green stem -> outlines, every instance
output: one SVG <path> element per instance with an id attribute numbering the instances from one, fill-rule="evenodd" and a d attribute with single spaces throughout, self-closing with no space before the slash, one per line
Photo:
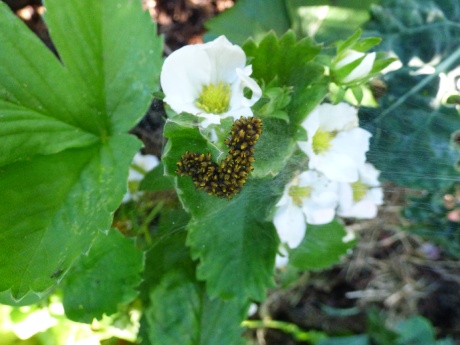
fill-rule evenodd
<path id="1" fill-rule="evenodd" d="M 460 48 L 453 53 L 445 60 L 436 67 L 435 72 L 429 75 L 403 95 L 394 103 L 380 114 L 374 121 L 377 123 L 381 121 L 389 114 L 402 104 L 410 97 L 420 91 L 423 87 L 429 83 L 436 77 L 441 73 L 449 69 L 453 63 L 455 63 L 460 57 Z"/>
<path id="2" fill-rule="evenodd" d="M 155 206 L 149 213 L 140 227 L 140 232 L 144 234 L 146 240 L 149 245 L 153 242 L 152 241 L 149 231 L 149 225 L 153 220 L 159 212 L 160 212 L 164 205 L 164 201 L 159 201 Z"/>
<path id="3" fill-rule="evenodd" d="M 262 328 L 269 328 L 276 329 L 293 336 L 295 340 L 309 342 L 315 345 L 319 340 L 328 338 L 325 333 L 317 331 L 305 331 L 300 328 L 296 325 L 291 323 L 280 321 L 272 320 L 266 319 L 268 320 L 246 320 L 242 322 L 242 326 L 253 329 Z"/>

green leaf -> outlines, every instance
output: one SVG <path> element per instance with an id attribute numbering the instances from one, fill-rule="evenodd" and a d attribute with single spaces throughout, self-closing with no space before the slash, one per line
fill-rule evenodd
<path id="1" fill-rule="evenodd" d="M 349 249 L 353 248 L 355 241 L 345 242 L 343 240 L 346 232 L 341 224 L 336 221 L 322 225 L 316 225 L 308 224 L 305 236 L 303 241 L 297 248 L 293 249 L 289 255 L 290 259 L 290 264 L 300 269 L 307 270 L 316 270 L 326 268 L 334 264 L 339 262 L 342 255 L 346 254 Z"/>
<path id="2" fill-rule="evenodd" d="M 189 233 L 187 243 L 191 248 L 193 258 L 200 260 L 197 271 L 198 279 L 206 280 L 210 297 L 219 296 L 223 298 L 237 297 L 244 302 L 249 298 L 260 300 L 264 297 L 266 287 L 272 285 L 273 266 L 278 243 L 276 232 L 271 222 L 266 221 L 271 208 L 276 202 L 277 194 L 269 192 L 274 187 L 270 180 L 257 179 L 250 176 L 241 193 L 230 200 L 217 198 L 202 191 L 196 191 L 190 177 L 179 177 L 175 175 L 176 163 L 185 151 L 206 153 L 210 151 L 206 140 L 196 127 L 187 127 L 168 121 L 165 126 L 164 135 L 170 140 L 162 158 L 168 174 L 176 179 L 178 194 L 186 210 L 193 216 L 188 226 Z M 257 153 L 257 143 L 255 147 Z"/>
<path id="3" fill-rule="evenodd" d="M 133 240 L 124 237 L 117 229 L 111 229 L 108 234 L 98 233 L 88 255 L 83 255 L 77 263 L 66 276 L 63 282 L 63 303 L 66 315 L 72 321 L 91 323 L 94 318 L 101 319 L 103 314 L 110 315 L 116 312 L 119 304 L 130 303 L 139 293 L 134 289 L 141 281 L 140 273 L 143 268 L 143 253 L 135 248 Z"/>
<path id="4" fill-rule="evenodd" d="M 170 178 L 164 175 L 164 166 L 161 161 L 160 164 L 146 174 L 140 185 L 140 190 L 151 191 L 155 192 L 158 191 L 169 190 L 174 188 L 174 184 L 172 182 Z"/>
<path id="5" fill-rule="evenodd" d="M 355 335 L 357 336 L 352 336 L 334 337 L 321 340 L 318 343 L 318 345 L 370 345 L 370 341 L 368 336 L 366 335 Z"/>
<path id="6" fill-rule="evenodd" d="M 373 308 L 371 308 L 368 313 L 368 320 L 367 318 L 368 329 L 367 333 L 376 345 L 396 345 L 398 334 L 392 330 L 388 329 L 385 325 L 385 321 L 386 317 Z"/>
<path id="7" fill-rule="evenodd" d="M 55 0 L 46 0 L 47 11 L 44 17 L 50 28 L 51 37 L 70 76 L 76 82 L 84 97 L 104 126 L 102 130 L 108 130 L 109 133 L 126 132 L 135 125 L 152 100 L 152 92 L 158 89 L 158 77 L 161 67 L 162 40 L 156 37 L 156 30 L 147 11 L 142 11 L 140 1 L 112 0 L 91 1 L 71 0 L 67 1 Z M 90 20 L 87 14 L 91 13 Z"/>
<path id="8" fill-rule="evenodd" d="M 289 29 L 290 25 L 288 14 L 286 10 L 284 0 L 273 0 L 269 1 L 259 0 L 240 0 L 231 8 L 225 11 L 216 17 L 209 20 L 205 23 L 205 27 L 208 29 L 208 33 L 204 35 L 204 41 L 210 41 L 221 35 L 225 35 L 233 43 L 241 45 L 250 37 L 258 41 L 267 33 L 272 30 L 279 35 L 283 34 Z"/>
<path id="9" fill-rule="evenodd" d="M 358 104 L 360 104 L 362 100 L 364 95 L 363 91 L 362 86 L 354 86 L 356 87 L 352 87 L 351 90 Z"/>
<path id="10" fill-rule="evenodd" d="M 118 182 L 127 180 L 127 167 L 139 145 L 136 139 L 127 135 L 118 135 L 103 147 L 94 146 L 83 149 L 70 149 L 54 155 L 39 156 L 30 161 L 21 161 L 2 168 L 2 177 L 0 181 L 2 196 L 0 203 L 0 222 L 2 229 L 0 236 L 0 246 L 5 249 L 0 252 L 0 259 L 3 264 L 0 268 L 0 291 L 12 289 L 13 298 L 19 299 L 30 290 L 39 294 L 44 292 L 62 278 L 54 273 L 60 270 L 66 272 L 81 253 L 86 252 L 98 232 L 107 230 L 110 225 L 113 211 L 118 206 L 126 188 Z"/>
<path id="11" fill-rule="evenodd" d="M 190 218 L 183 210 L 170 209 L 161 214 L 158 232 L 152 239 L 153 243 L 146 255 L 146 268 L 144 272 L 144 280 L 141 287 L 143 302 L 146 306 L 145 313 L 148 324 L 147 332 L 152 345 L 175 344 L 205 345 L 224 344 L 232 345 L 239 343 L 241 331 L 240 323 L 245 318 L 245 306 L 241 307 L 236 301 L 225 302 L 217 298 L 211 300 L 206 293 L 204 284 L 195 280 L 195 264 L 190 257 L 189 249 L 185 246 L 186 236 L 185 227 Z"/>
<path id="12" fill-rule="evenodd" d="M 195 213 L 188 227 L 189 233 L 187 243 L 191 248 L 193 258 L 201 260 L 197 272 L 198 278 L 208 281 L 208 291 L 211 296 L 219 296 L 224 299 L 236 297 L 242 300 L 249 298 L 260 300 L 264 299 L 266 287 L 273 286 L 273 268 L 277 246 L 279 241 L 273 224 L 263 220 L 268 214 L 275 201 L 269 192 L 271 181 L 264 180 L 260 181 L 253 180 L 247 182 L 241 193 L 231 201 L 225 200 L 212 200 L 216 198 L 205 194 L 197 205 L 201 210 Z M 197 192 L 192 188 L 183 186 L 183 201 L 189 205 Z"/>
<path id="13" fill-rule="evenodd" d="M 189 276 L 178 271 L 171 271 L 164 276 L 159 286 L 155 287 L 150 294 L 151 307 L 146 309 L 146 316 L 150 326 L 149 337 L 152 345 L 174 344 L 195 345 L 233 345 L 242 343 L 240 323 L 242 318 L 240 309 L 235 301 L 224 301 L 217 299 L 210 299 L 206 294 L 204 285 L 197 282 L 189 280 Z"/>
<path id="14" fill-rule="evenodd" d="M 263 131 L 256 146 L 256 151 L 254 155 L 255 161 L 253 165 L 254 166 L 254 170 L 252 174 L 255 177 L 264 177 L 268 175 L 275 176 L 284 166 L 296 147 L 296 143 L 293 139 L 286 121 L 273 118 L 267 118 L 263 120 Z"/>
<path id="15" fill-rule="evenodd" d="M 94 128 L 96 123 L 91 110 L 80 95 L 76 86 L 69 81 L 68 73 L 54 56 L 22 22 L 11 13 L 6 3 L 0 2 L 0 45 L 2 52 L 0 59 L 0 141 L 2 148 L 2 154 L 0 158 L 0 166 L 16 161 L 26 159 L 37 154 L 51 154 L 73 147 L 85 147 L 98 141 Z"/>
<path id="16" fill-rule="evenodd" d="M 160 215 L 159 223 L 157 231 L 152 238 L 152 242 L 145 255 L 145 267 L 141 289 L 141 296 L 143 303 L 148 304 L 150 299 L 149 295 L 151 289 L 159 285 L 164 276 L 169 272 L 179 270 L 189 275 L 188 280 L 195 278 L 195 265 L 190 256 L 189 249 L 185 246 L 186 236 L 186 226 L 190 220 L 190 215 L 185 212 L 182 208 L 178 209 L 174 209 L 165 208 Z"/>
<path id="17" fill-rule="evenodd" d="M 435 344 L 435 334 L 434 330 L 432 326 L 428 320 L 420 316 L 416 316 L 409 319 L 399 323 L 396 327 L 396 330 L 399 334 L 398 344 L 403 345 L 417 344 L 418 345 L 428 345 Z"/>
<path id="18" fill-rule="evenodd" d="M 312 61 L 318 54 L 322 50 L 320 46 L 314 44 L 311 39 L 296 40 L 294 33 L 291 30 L 279 39 L 272 33 L 268 34 L 258 45 L 253 41 L 249 41 L 244 44 L 243 48 L 247 56 L 251 58 L 251 62 L 253 69 L 252 77 L 256 79 L 261 83 L 269 84 L 270 83 L 285 88 L 290 86 L 294 90 L 295 94 L 290 103 L 285 110 L 290 115 L 290 124 L 291 130 L 295 131 L 295 127 L 300 124 L 305 117 L 323 100 L 328 91 L 328 79 L 324 77 L 324 67 L 318 63 Z"/>
<path id="19" fill-rule="evenodd" d="M 141 144 L 136 138 L 123 133 L 145 113 L 151 99 L 150 92 L 156 88 L 161 59 L 161 40 L 155 38 L 155 26 L 137 1 L 105 1 L 99 10 L 99 2 L 85 0 L 55 1 L 46 1 L 49 28 L 57 46 L 64 65 L 9 11 L 4 3 L 0 3 L 0 135 L 0 144 L 5 153 L 0 159 L 0 188 L 2 192 L 0 203 L 0 246 L 1 274 L 0 291 L 9 291 L 11 296 L 2 295 L 2 302 L 13 299 L 17 302 L 23 297 L 32 302 L 31 293 L 36 294 L 36 301 L 59 282 L 81 254 L 87 252 L 97 234 L 109 228 L 114 210 L 118 207 L 126 188 L 127 172 L 133 156 Z M 133 25 L 136 29 L 136 39 L 118 32 Z M 124 84 L 139 76 L 139 83 Z"/>

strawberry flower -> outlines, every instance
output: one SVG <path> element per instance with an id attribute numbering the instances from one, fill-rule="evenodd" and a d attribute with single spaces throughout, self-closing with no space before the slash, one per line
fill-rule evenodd
<path id="1" fill-rule="evenodd" d="M 231 44 L 223 35 L 211 42 L 186 46 L 172 53 L 164 62 L 161 74 L 161 85 L 165 96 L 164 101 L 177 113 L 186 112 L 205 119 L 200 123 L 204 129 L 211 124 L 220 124 L 221 118 L 232 117 L 236 120 L 242 116 L 249 117 L 253 115 L 251 108 L 260 98 L 262 93 L 261 89 L 258 85 L 250 76 L 252 72 L 252 65 L 245 66 L 246 58 L 244 51 L 238 46 Z M 246 88 L 252 92 L 251 98 L 245 97 L 244 92 Z"/>
<path id="2" fill-rule="evenodd" d="M 367 131 L 358 127 L 357 109 L 345 103 L 339 103 L 338 105 L 322 104 L 315 108 L 308 116 L 302 124 L 307 133 L 308 138 L 307 141 L 299 141 L 298 144 L 301 150 L 305 152 L 309 158 L 309 168 L 316 170 L 324 174 L 329 180 L 340 182 L 354 182 L 358 180 L 358 168 L 362 166 L 366 159 L 365 153 L 369 150 L 369 141 L 371 134 Z"/>
<path id="3" fill-rule="evenodd" d="M 277 209 L 273 221 L 282 243 L 286 243 L 292 248 L 297 247 L 302 240 L 305 234 L 307 223 L 314 224 L 324 224 L 328 223 L 334 219 L 338 199 L 336 183 L 330 181 L 321 174 L 314 171 L 306 171 L 295 177 L 291 182 L 286 185 L 282 196 L 277 205 Z"/>
<path id="4" fill-rule="evenodd" d="M 342 69 L 348 69 L 347 66 L 353 69 L 339 81 L 344 84 L 349 84 L 358 81 L 367 77 L 372 70 L 376 57 L 376 53 L 363 53 L 350 49 L 345 51 L 338 57 L 339 59 L 334 66 L 335 70 L 339 71 Z M 353 68 L 352 68 L 353 65 L 357 65 Z"/>
<path id="5" fill-rule="evenodd" d="M 351 217 L 363 219 L 371 219 L 376 217 L 378 209 L 377 205 L 382 205 L 383 201 L 383 192 L 378 179 L 380 173 L 371 163 L 364 163 L 359 170 L 359 180 L 353 183 L 340 183 L 338 187 L 339 199 L 338 215 L 345 217 Z"/>

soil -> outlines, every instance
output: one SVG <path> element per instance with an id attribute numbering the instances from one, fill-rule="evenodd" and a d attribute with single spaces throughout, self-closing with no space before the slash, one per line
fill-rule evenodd
<path id="1" fill-rule="evenodd" d="M 385 202 L 376 220 L 355 223 L 349 222 L 348 228 L 354 230 L 360 237 L 357 247 L 342 263 L 324 271 L 302 274 L 294 285 L 285 289 L 278 288 L 270 291 L 267 300 L 259 306 L 258 312 L 253 318 L 278 320 L 291 322 L 306 330 L 318 330 L 333 334 L 365 333 L 367 329 L 366 313 L 373 307 L 385 312 L 387 326 L 393 326 L 399 321 L 418 314 L 427 317 L 435 326 L 439 336 L 460 339 L 460 264 L 437 247 L 400 229 L 406 222 L 399 216 L 408 190 L 387 184 Z M 234 4 L 232 0 L 162 0 L 152 1 L 144 0 L 144 4 L 159 25 L 159 33 L 165 37 L 165 55 L 187 44 L 202 42 L 205 21 Z M 162 101 L 155 100 L 141 122 L 131 131 L 145 143 L 144 152 L 160 156 L 163 144 L 162 129 L 165 116 Z M 42 18 L 43 8 L 40 0 L 3 0 L 14 10 L 51 50 L 55 51 Z M 294 340 L 291 336 L 276 330 L 262 329 L 246 333 L 261 345 L 283 345 L 306 344 Z"/>

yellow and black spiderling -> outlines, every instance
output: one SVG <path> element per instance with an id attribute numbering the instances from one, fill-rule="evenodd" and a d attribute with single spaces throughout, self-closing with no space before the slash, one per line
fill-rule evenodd
<path id="1" fill-rule="evenodd" d="M 252 163 L 255 161 L 253 155 L 255 151 L 254 147 L 258 140 L 262 132 L 262 123 L 261 119 L 253 117 L 249 118 L 241 117 L 232 124 L 230 135 L 225 142 L 229 149 L 227 156 L 223 159 L 219 165 L 212 161 L 210 153 L 203 154 L 203 153 L 186 152 L 177 163 L 177 167 L 176 173 L 181 176 L 191 176 L 194 184 L 196 188 L 207 192 L 208 194 L 229 199 L 240 192 L 247 180 L 249 174 L 253 169 Z"/>

